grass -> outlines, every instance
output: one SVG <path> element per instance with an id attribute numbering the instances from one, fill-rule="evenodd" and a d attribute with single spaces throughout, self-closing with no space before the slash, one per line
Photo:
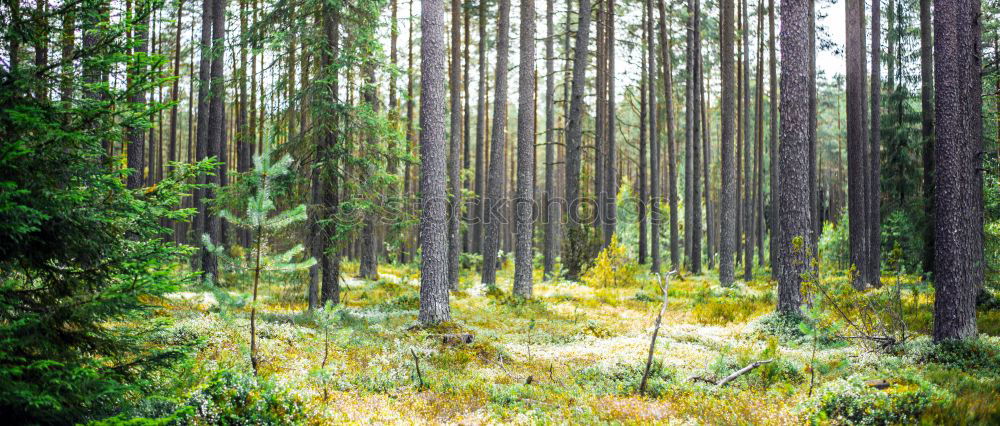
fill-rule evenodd
<path id="1" fill-rule="evenodd" d="M 896 354 L 876 354 L 846 343 L 820 345 L 813 363 L 811 346 L 795 339 L 781 339 L 762 332 L 753 324 L 775 307 L 774 284 L 763 276 L 730 289 L 720 288 L 712 275 L 686 276 L 671 282 L 648 395 L 637 395 L 653 322 L 663 297 L 647 272 L 640 270 L 634 286 L 592 288 L 572 281 L 535 282 L 535 298 L 526 301 L 508 297 L 512 267 L 498 272 L 501 293 L 486 294 L 473 271 L 462 271 L 460 289 L 451 295 L 452 322 L 428 329 L 415 326 L 419 303 L 419 273 L 413 265 L 381 265 L 377 282 L 349 279 L 327 337 L 316 317 L 304 312 L 307 276 L 268 284 L 261 294 L 259 332 L 261 376 L 300 400 L 309 422 L 525 423 L 672 422 L 780 424 L 815 418 L 816 399 L 809 397 L 810 367 L 816 371 L 817 394 L 834 392 L 826 387 L 856 377 L 885 377 L 906 369 L 921 378 L 906 383 L 928 383 L 954 396 L 947 405 L 929 405 L 924 415 L 943 420 L 960 413 L 972 423 L 996 421 L 1000 413 L 1000 372 L 986 367 L 965 371 L 971 362 L 980 367 L 995 357 L 998 339 L 986 337 L 967 360 L 958 348 L 936 354 L 923 337 Z M 201 336 L 203 344 L 182 372 L 162 380 L 176 396 L 204 386 L 209 377 L 221 370 L 249 371 L 247 305 L 221 306 L 217 297 L 202 289 L 193 289 L 166 300 L 160 313 L 174 320 L 176 329 Z M 912 278 L 904 294 L 906 320 L 914 332 L 926 333 L 934 293 Z M 758 359 L 777 360 L 719 389 L 697 378 L 716 380 Z M 431 335 L 456 332 L 472 333 L 476 340 L 470 345 L 447 345 Z M 980 328 L 988 334 L 995 333 L 997 314 L 991 311 L 980 314 Z M 239 299 L 244 284 L 228 286 L 225 299 Z M 357 265 L 345 263 L 345 277 L 353 277 Z M 331 346 L 322 369 L 326 338 Z M 414 354 L 420 360 L 420 378 L 416 373 Z"/>

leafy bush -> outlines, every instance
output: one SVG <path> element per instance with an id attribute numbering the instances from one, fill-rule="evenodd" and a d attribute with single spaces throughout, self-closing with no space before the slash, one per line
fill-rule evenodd
<path id="1" fill-rule="evenodd" d="M 184 405 L 194 409 L 179 423 L 216 424 L 228 424 L 232 425 L 247 424 L 270 425 L 298 423 L 307 420 L 303 407 L 303 402 L 274 384 L 257 378 L 252 375 L 227 371 L 222 371 L 203 388 L 195 393 Z"/>
<path id="2" fill-rule="evenodd" d="M 948 405 L 955 399 L 952 394 L 916 376 L 889 380 L 889 387 L 883 390 L 868 386 L 861 376 L 856 375 L 845 379 L 838 379 L 825 385 L 818 394 L 806 402 L 804 412 L 807 418 L 813 422 L 830 421 L 837 423 L 868 425 L 883 424 L 909 424 L 918 423 L 924 413 L 931 409 L 938 409 Z"/>
<path id="3" fill-rule="evenodd" d="M 631 287 L 640 284 L 636 277 L 639 267 L 635 260 L 631 259 L 625 248 L 618 240 L 615 234 L 609 245 L 598 255 L 593 266 L 587 270 L 582 278 L 583 282 L 592 287 Z"/>

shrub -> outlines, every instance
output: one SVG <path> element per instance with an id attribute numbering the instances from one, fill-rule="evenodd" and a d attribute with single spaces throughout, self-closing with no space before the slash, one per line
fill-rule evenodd
<path id="1" fill-rule="evenodd" d="M 935 363 L 951 368 L 959 369 L 964 371 L 977 370 L 1000 376 L 1000 347 L 984 339 L 972 339 L 970 340 L 952 340 L 936 343 L 926 340 L 917 341 L 908 348 L 919 363 Z"/>
<path id="2" fill-rule="evenodd" d="M 952 394 L 916 376 L 905 378 L 889 380 L 889 387 L 883 390 L 868 386 L 861 376 L 856 375 L 845 379 L 838 379 L 825 385 L 818 394 L 806 402 L 804 412 L 807 418 L 814 422 L 830 421 L 840 423 L 868 425 L 875 424 L 909 424 L 918 423 L 924 413 L 933 408 L 937 409 L 950 405 L 954 398 Z"/>
<path id="3" fill-rule="evenodd" d="M 845 209 L 838 223 L 828 222 L 824 223 L 823 230 L 818 245 L 819 252 L 820 256 L 823 260 L 822 264 L 835 266 L 840 269 L 846 268 L 850 265 L 848 232 L 849 226 L 848 216 Z"/>
<path id="4" fill-rule="evenodd" d="M 561 258 L 566 268 L 567 276 L 572 278 L 576 278 L 582 270 L 586 269 L 591 263 L 600 250 L 601 244 L 601 240 L 592 227 L 581 224 L 575 225 L 569 224 L 566 230 L 566 237 L 562 245 L 563 252 Z"/>
<path id="5" fill-rule="evenodd" d="M 645 368 L 645 364 L 634 364 L 618 363 L 609 367 L 592 366 L 579 371 L 576 375 L 576 383 L 582 386 L 588 387 L 596 394 L 628 395 L 637 393 Z M 651 366 L 645 394 L 654 397 L 659 397 L 665 395 L 676 378 L 676 372 L 671 368 L 666 367 L 655 359 Z"/>
<path id="6" fill-rule="evenodd" d="M 640 284 L 636 277 L 639 268 L 637 263 L 629 257 L 624 246 L 618 240 L 615 234 L 610 243 L 598 256 L 593 266 L 587 270 L 582 279 L 588 285 L 592 287 L 631 287 Z"/>
<path id="7" fill-rule="evenodd" d="M 194 408 L 180 423 L 185 424 L 252 424 L 267 425 L 300 423 L 307 420 L 303 407 L 303 402 L 286 391 L 267 381 L 261 380 L 251 375 L 227 371 L 223 371 L 215 376 L 205 387 L 195 393 L 184 405 Z"/>

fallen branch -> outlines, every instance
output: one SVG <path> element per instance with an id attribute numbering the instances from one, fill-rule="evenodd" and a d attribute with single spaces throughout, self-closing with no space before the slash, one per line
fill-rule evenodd
<path id="1" fill-rule="evenodd" d="M 720 381 L 716 385 L 717 388 L 721 387 L 741 376 L 753 370 L 762 365 L 772 362 L 774 360 L 770 359 L 768 360 L 756 361 L 737 371 L 731 374 Z"/>

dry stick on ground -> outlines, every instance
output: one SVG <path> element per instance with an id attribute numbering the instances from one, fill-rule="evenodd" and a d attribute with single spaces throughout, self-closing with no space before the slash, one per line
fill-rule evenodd
<path id="1" fill-rule="evenodd" d="M 666 274 L 666 278 L 665 281 L 660 274 L 656 274 L 663 292 L 663 303 L 657 317 L 652 337 L 643 376 L 640 385 L 639 390 L 640 396 L 644 393 L 651 366 L 652 361 L 655 350 L 655 343 L 661 323 L 663 315 L 667 307 L 668 301 L 668 286 L 670 278 L 677 271 L 671 271 Z"/>
<path id="2" fill-rule="evenodd" d="M 720 381 L 716 385 L 717 388 L 721 387 L 735 379 L 753 370 L 762 365 L 769 363 L 773 361 L 773 359 L 768 359 L 770 360 L 756 361 L 737 371 L 731 374 Z"/>

